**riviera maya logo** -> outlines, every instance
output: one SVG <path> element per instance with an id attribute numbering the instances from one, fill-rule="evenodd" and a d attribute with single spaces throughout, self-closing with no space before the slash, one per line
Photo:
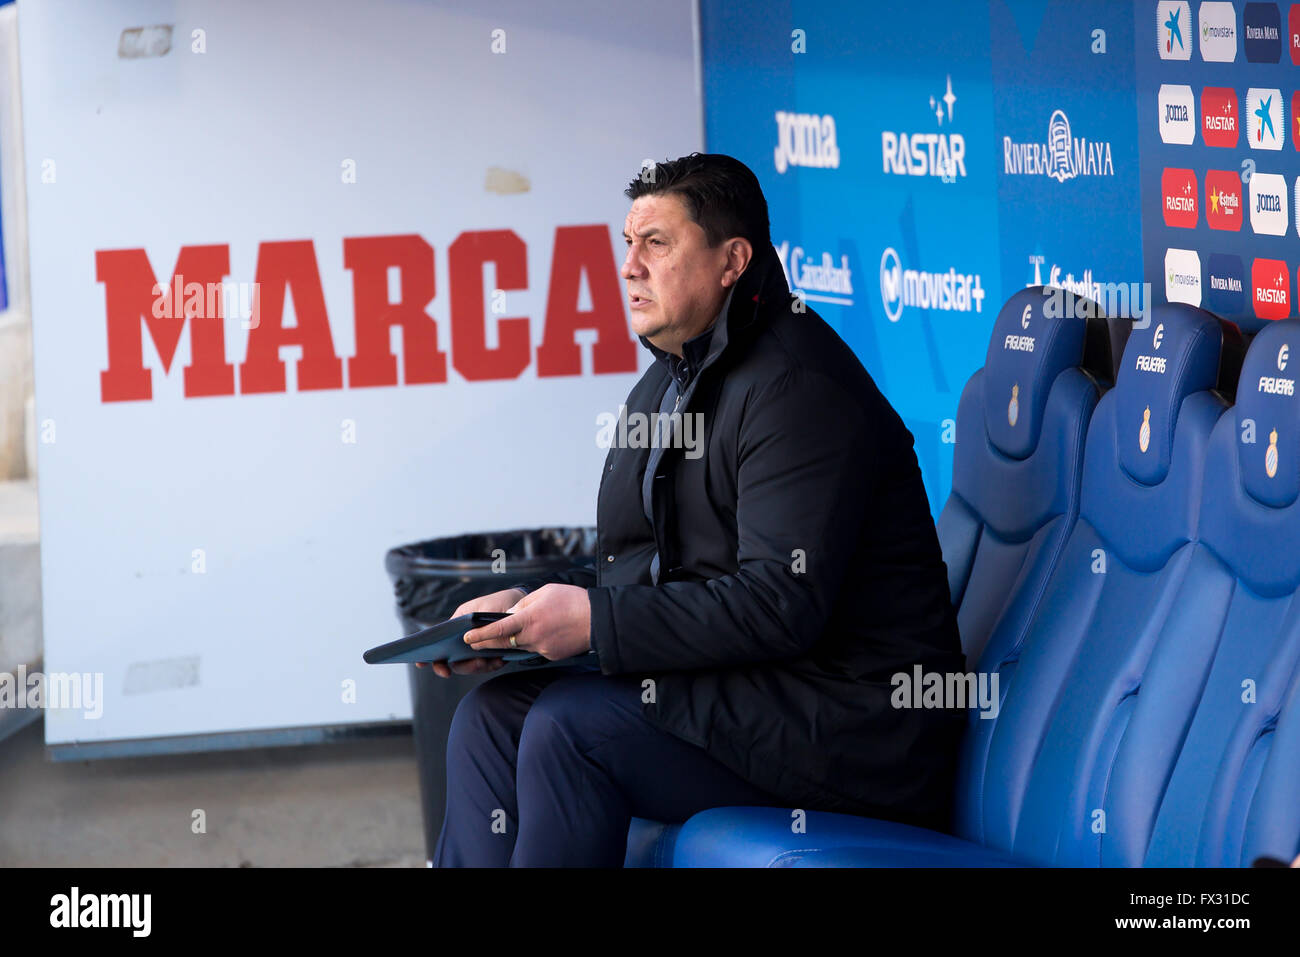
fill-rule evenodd
<path id="1" fill-rule="evenodd" d="M 1073 160 L 1070 149 L 1072 136 L 1068 119 L 1063 111 L 1055 110 L 1051 116 L 1049 123 L 1048 144 L 1052 171 L 1049 175 L 1061 182 L 1076 175 L 1073 166 Z"/>
<path id="2" fill-rule="evenodd" d="M 1094 141 L 1073 134 L 1069 119 L 1064 111 L 1057 109 L 1050 114 L 1046 142 L 1017 143 L 1009 136 L 1003 136 L 1004 173 L 1008 175 L 1044 175 L 1061 183 L 1082 176 L 1114 176 L 1114 166 L 1110 141 Z"/>
<path id="3" fill-rule="evenodd" d="M 1151 433 L 1150 419 L 1151 413 L 1150 407 L 1148 405 L 1143 414 L 1143 420 L 1139 432 L 1139 447 L 1141 452 L 1144 453 L 1148 451 Z"/>
<path id="4" fill-rule="evenodd" d="M 1018 383 L 1013 385 L 1007 412 L 1008 421 L 1010 426 L 1014 427 L 1017 423 L 1019 414 L 1019 403 L 1018 399 L 1019 391 Z"/>

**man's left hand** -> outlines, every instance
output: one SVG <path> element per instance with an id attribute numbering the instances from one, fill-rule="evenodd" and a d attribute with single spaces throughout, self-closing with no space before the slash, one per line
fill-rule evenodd
<path id="1" fill-rule="evenodd" d="M 534 651 L 551 661 L 584 654 L 590 650 L 590 601 L 585 588 L 561 584 L 547 584 L 524 596 L 512 609 L 509 617 L 468 631 L 465 635 L 466 642 L 476 648 Z M 515 636 L 516 644 L 512 647 L 509 638 Z"/>

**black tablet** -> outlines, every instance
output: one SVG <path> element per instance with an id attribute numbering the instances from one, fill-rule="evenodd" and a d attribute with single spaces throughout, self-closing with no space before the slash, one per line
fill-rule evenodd
<path id="1" fill-rule="evenodd" d="M 444 661 L 450 663 L 478 657 L 499 657 L 505 660 L 526 663 L 534 661 L 539 663 L 547 661 L 534 651 L 495 648 L 489 649 L 475 649 L 464 643 L 463 636 L 471 629 L 508 617 L 508 612 L 477 612 L 454 618 L 366 651 L 363 656 L 364 662 L 372 664 Z"/>

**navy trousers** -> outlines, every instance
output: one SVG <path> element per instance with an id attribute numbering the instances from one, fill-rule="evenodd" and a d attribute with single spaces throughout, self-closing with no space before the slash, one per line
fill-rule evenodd
<path id="1" fill-rule="evenodd" d="M 447 744 L 447 810 L 432 864 L 436 866 L 623 866 L 630 818 L 637 817 L 680 823 L 700 810 L 720 806 L 786 806 L 786 802 L 760 790 L 693 745 L 655 727 L 642 714 L 640 678 L 602 675 L 594 663 L 500 674 L 476 686 L 457 706 Z"/>

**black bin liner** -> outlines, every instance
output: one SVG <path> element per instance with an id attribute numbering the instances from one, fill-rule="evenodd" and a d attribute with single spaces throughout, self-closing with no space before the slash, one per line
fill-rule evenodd
<path id="1" fill-rule="evenodd" d="M 384 565 L 394 585 L 398 617 L 405 635 L 447 619 L 462 602 L 535 578 L 545 579 L 576 566 L 593 566 L 596 543 L 595 527 L 549 527 L 545 528 L 464 534 L 398 546 L 388 551 Z M 450 722 L 460 700 L 476 685 L 516 665 L 488 674 L 439 677 L 429 668 L 418 669 L 408 665 L 427 860 L 432 860 L 445 813 L 446 777 L 446 745 Z"/>

